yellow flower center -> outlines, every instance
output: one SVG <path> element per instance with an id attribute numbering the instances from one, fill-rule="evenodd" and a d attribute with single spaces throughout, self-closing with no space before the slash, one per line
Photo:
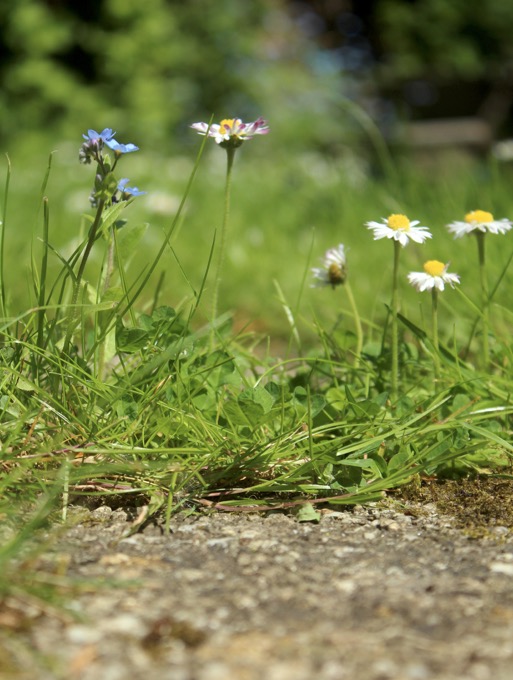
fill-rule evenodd
<path id="1" fill-rule="evenodd" d="M 441 276 L 444 272 L 446 268 L 445 264 L 439 261 L 432 260 L 424 263 L 423 267 L 425 272 L 429 275 L 434 277 L 437 276 Z"/>
<path id="2" fill-rule="evenodd" d="M 465 218 L 465 222 L 470 223 L 488 223 L 493 221 L 493 215 L 489 212 L 484 211 L 480 210 L 475 210 L 466 214 Z"/>
<path id="3" fill-rule="evenodd" d="M 220 124 L 220 128 L 223 133 L 228 133 L 232 131 L 234 126 L 235 120 L 236 119 L 223 119 Z"/>
<path id="4" fill-rule="evenodd" d="M 409 231 L 410 227 L 410 221 L 405 215 L 399 214 L 393 214 L 388 217 L 387 222 L 388 227 L 394 230 Z"/>

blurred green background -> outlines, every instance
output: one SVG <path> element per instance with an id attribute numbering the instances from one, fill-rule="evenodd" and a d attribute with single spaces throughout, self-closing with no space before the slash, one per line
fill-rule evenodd
<path id="1" fill-rule="evenodd" d="M 32 303 L 30 266 L 38 252 L 41 223 L 39 191 L 50 151 L 54 151 L 49 187 L 52 244 L 66 254 L 77 244 L 93 178 L 91 168 L 78 165 L 78 152 L 85 130 L 112 127 L 119 141 L 136 143 L 141 151 L 122 159 L 120 174 L 149 193 L 136 201 L 127 214 L 131 221 L 148 224 L 143 247 L 134 256 L 130 271 L 134 279 L 156 252 L 175 213 L 202 140 L 189 127 L 192 122 L 238 116 L 251 121 L 261 115 L 269 121 L 271 134 L 246 143 L 236 156 L 227 261 L 222 283 L 220 311 L 234 310 L 238 329 L 249 322 L 258 330 L 285 336 L 288 325 L 272 281 L 277 280 L 308 337 L 314 316 L 329 328 L 347 306 L 342 291 L 311 290 L 308 272 L 327 248 L 342 242 L 348 247 L 349 276 L 363 316 L 379 323 L 385 315 L 392 259 L 391 243 L 374 242 L 364 223 L 399 211 L 431 228 L 435 238 L 425 246 L 405 248 L 402 260 L 403 275 L 427 259 L 450 260 L 471 299 L 479 297 L 474 240 L 451 241 L 443 226 L 474 208 L 489 210 L 497 217 L 513 217 L 509 147 L 493 145 L 511 134 L 511 102 L 513 95 L 513 5 L 499 0 L 387 0 L 369 1 L 201 0 L 94 0 L 80 4 L 69 0 L 20 0 L 0 6 L 0 144 L 13 163 L 6 224 L 6 282 L 13 315 Z M 212 142 L 208 144 L 181 224 L 146 296 L 148 304 L 159 276 L 165 273 L 161 302 L 174 306 L 187 305 L 201 285 L 215 231 L 222 219 L 225 153 Z M 492 283 L 499 276 L 511 253 L 511 238 L 489 238 Z M 419 324 L 430 301 L 404 286 L 403 311 Z M 446 333 L 452 332 L 455 311 L 468 308 L 456 293 L 449 293 Z M 506 307 L 512 278 L 508 272 L 496 299 Z M 508 312 L 495 307 L 495 319 L 508 326 Z M 209 287 L 198 319 L 209 316 Z M 100 267 L 102 255 L 98 247 L 91 267 Z M 422 127 L 433 120 L 443 127 Z M 470 120 L 470 134 L 460 134 Z"/>

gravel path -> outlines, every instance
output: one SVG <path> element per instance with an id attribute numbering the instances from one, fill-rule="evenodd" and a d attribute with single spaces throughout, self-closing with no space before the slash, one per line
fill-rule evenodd
<path id="1" fill-rule="evenodd" d="M 154 525 L 142 532 L 128 537 L 126 512 L 100 506 L 62 536 L 46 559 L 46 566 L 58 565 L 83 585 L 73 597 L 72 606 L 81 619 L 34 611 L 30 625 L 14 625 L 17 603 L 7 602 L 2 612 L 4 627 L 0 634 L 0 660 L 3 664 L 2 680 L 67 680 L 374 680 L 511 680 L 513 676 L 513 535 L 507 526 L 490 526 L 486 538 L 471 538 L 461 530 L 455 516 L 441 515 L 434 503 L 392 503 L 338 512 L 323 511 L 320 523 L 301 523 L 285 514 L 214 514 L 172 519 L 170 536 Z"/>

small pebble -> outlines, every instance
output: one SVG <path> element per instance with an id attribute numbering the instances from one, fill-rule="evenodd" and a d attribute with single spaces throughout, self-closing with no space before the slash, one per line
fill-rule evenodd
<path id="1" fill-rule="evenodd" d="M 92 511 L 91 517 L 96 520 L 104 521 L 110 518 L 113 512 L 109 506 L 104 505 L 99 507 Z"/>
<path id="2" fill-rule="evenodd" d="M 509 576 L 513 576 L 513 563 L 495 562 L 490 565 L 490 569 L 492 572 Z"/>
<path id="3" fill-rule="evenodd" d="M 65 634 L 68 641 L 73 644 L 84 645 L 94 644 L 98 643 L 103 636 L 103 633 L 98 629 L 86 625 L 76 624 L 68 627 Z"/>

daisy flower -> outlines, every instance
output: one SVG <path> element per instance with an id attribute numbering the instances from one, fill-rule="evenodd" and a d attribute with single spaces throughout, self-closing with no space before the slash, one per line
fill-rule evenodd
<path id="1" fill-rule="evenodd" d="M 431 260 L 424 263 L 424 272 L 411 272 L 408 276 L 409 282 L 420 292 L 430 290 L 432 297 L 432 339 L 434 351 L 433 355 L 435 382 L 440 379 L 441 366 L 439 352 L 438 325 L 438 292 L 444 290 L 445 284 L 449 284 L 453 289 L 455 284 L 460 282 L 458 274 L 449 274 L 447 271 L 448 265 L 436 260 Z"/>
<path id="2" fill-rule="evenodd" d="M 207 134 L 215 139 L 216 143 L 222 146 L 237 148 L 245 141 L 251 139 L 257 135 L 267 134 L 269 130 L 267 123 L 263 118 L 259 118 L 255 121 L 250 123 L 245 123 L 239 118 L 221 120 L 221 124 L 213 124 L 209 126 L 207 123 L 201 122 L 192 124 L 191 127 L 196 130 L 199 134 L 203 135 Z"/>
<path id="3" fill-rule="evenodd" d="M 436 260 L 429 260 L 423 266 L 424 272 L 411 272 L 408 276 L 409 282 L 420 292 L 436 289 L 443 291 L 446 283 L 454 288 L 454 285 L 461 282 L 457 274 L 447 273 L 448 265 Z"/>
<path id="4" fill-rule="evenodd" d="M 506 219 L 494 220 L 493 215 L 487 211 L 479 210 L 473 210 L 465 215 L 464 221 L 456 221 L 447 225 L 449 232 L 453 234 L 456 239 L 468 234 L 475 234 L 478 250 L 479 272 L 481 284 L 482 329 L 482 360 L 483 368 L 487 369 L 489 362 L 489 303 L 488 284 L 486 272 L 485 239 L 487 234 L 506 234 L 513 226 L 513 221 Z"/>
<path id="5" fill-rule="evenodd" d="M 319 268 L 312 268 L 312 272 L 314 279 L 313 287 L 332 286 L 333 290 L 337 286 L 343 284 L 346 279 L 346 262 L 345 249 L 343 244 L 339 244 L 338 246 L 327 250 L 323 259 L 323 267 Z"/>
<path id="6" fill-rule="evenodd" d="M 494 234 L 504 234 L 512 228 L 513 224 L 512 220 L 506 219 L 494 220 L 493 215 L 489 212 L 481 210 L 473 210 L 465 215 L 464 221 L 455 221 L 447 225 L 449 232 L 453 234 L 455 238 L 459 238 L 467 234 L 474 232 L 480 232 L 484 233 L 488 232 Z"/>
<path id="7" fill-rule="evenodd" d="M 209 124 L 202 122 L 195 123 L 190 126 L 203 136 L 207 135 L 214 138 L 217 144 L 227 151 L 227 164 L 223 222 L 221 228 L 219 240 L 219 251 L 215 283 L 213 292 L 212 315 L 212 321 L 216 320 L 219 288 L 221 271 L 225 256 L 226 238 L 228 228 L 232 171 L 236 150 L 246 141 L 257 135 L 268 134 L 269 128 L 266 121 L 261 117 L 250 123 L 244 123 L 240 118 L 226 119 L 222 120 L 220 124 Z M 213 348 L 215 341 L 215 324 L 212 323 L 211 344 Z"/>
<path id="8" fill-rule="evenodd" d="M 410 221 L 405 215 L 399 214 L 392 214 L 387 219 L 383 218 L 381 223 L 373 221 L 367 222 L 366 226 L 374 231 L 374 240 L 378 240 L 384 238 L 392 239 L 399 242 L 403 247 L 407 245 L 410 240 L 422 244 L 427 239 L 432 237 L 432 235 L 427 227 L 422 226 L 418 226 L 419 220 Z"/>
<path id="9" fill-rule="evenodd" d="M 366 227 L 374 231 L 374 241 L 385 238 L 393 240 L 394 257 L 392 281 L 391 322 L 391 334 L 392 338 L 391 347 L 391 400 L 396 401 L 398 394 L 399 362 L 399 341 L 398 320 L 399 300 L 398 283 L 399 257 L 401 248 L 407 245 L 410 240 L 420 244 L 432 236 L 428 228 L 423 226 L 418 226 L 419 220 L 410 221 L 408 217 L 402 214 L 393 214 L 386 218 L 382 218 L 382 223 L 371 221 L 366 223 Z"/>

